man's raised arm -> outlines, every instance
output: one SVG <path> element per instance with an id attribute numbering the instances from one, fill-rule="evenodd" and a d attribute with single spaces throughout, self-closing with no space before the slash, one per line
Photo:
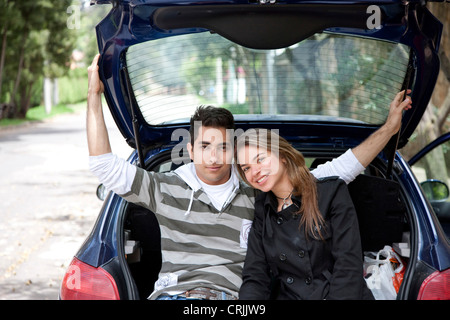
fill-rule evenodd
<path id="1" fill-rule="evenodd" d="M 101 97 L 105 88 L 99 77 L 98 68 L 98 61 L 100 56 L 98 53 L 94 58 L 91 65 L 88 68 L 88 86 L 87 109 L 87 117 L 86 121 L 88 146 L 90 156 L 96 156 L 108 153 L 111 153 L 111 148 L 102 109 Z"/>
<path id="2" fill-rule="evenodd" d="M 129 192 L 136 173 L 136 167 L 132 165 L 112 154 L 109 138 L 103 114 L 101 99 L 104 90 L 104 86 L 99 77 L 98 68 L 98 60 L 101 55 L 96 55 L 88 69 L 88 83 L 87 114 L 86 123 L 89 154 L 89 167 L 92 173 L 98 177 L 100 181 L 107 189 L 115 192 L 120 195 Z"/>

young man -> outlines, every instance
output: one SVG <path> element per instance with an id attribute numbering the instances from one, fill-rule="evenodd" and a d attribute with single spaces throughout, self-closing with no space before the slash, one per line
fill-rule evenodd
<path id="1" fill-rule="evenodd" d="M 246 252 L 246 240 L 254 216 L 254 202 L 256 191 L 241 182 L 231 165 L 232 151 L 232 142 L 227 139 L 226 130 L 234 127 L 233 115 L 225 109 L 209 107 L 198 109 L 191 119 L 191 141 L 187 146 L 192 162 L 168 173 L 155 173 L 139 168 L 112 154 L 102 110 L 101 101 L 103 86 L 99 78 L 97 66 L 99 55 L 97 55 L 88 69 L 89 81 L 87 119 L 87 133 L 91 170 L 107 188 L 122 196 L 125 200 L 136 203 L 154 212 L 160 225 L 162 254 L 163 260 L 159 278 L 149 299 L 183 297 L 214 299 L 236 299 L 242 281 L 241 275 Z M 400 127 L 402 110 L 410 108 L 410 99 L 401 102 L 403 93 L 399 93 L 391 104 L 390 112 L 386 123 L 363 143 L 329 163 L 320 166 L 312 172 L 316 177 L 339 176 L 348 183 L 354 179 L 371 162 Z M 196 131 L 194 125 L 198 121 L 202 123 Z"/>

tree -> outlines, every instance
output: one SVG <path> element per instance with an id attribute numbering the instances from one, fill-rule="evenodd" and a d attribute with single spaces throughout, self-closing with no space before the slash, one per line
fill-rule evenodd
<path id="1" fill-rule="evenodd" d="M 0 118 L 5 117 L 13 118 L 17 117 L 24 118 L 32 103 L 40 103 L 41 93 L 36 96 L 37 101 L 33 102 L 34 87 L 44 75 L 51 77 L 60 76 L 66 72 L 76 38 L 76 32 L 67 28 L 66 23 L 67 18 L 66 9 L 72 4 L 72 0 L 62 0 L 58 1 L 44 0 L 24 1 L 0 0 L 0 4 L 4 10 L 0 10 L 1 17 L 4 22 L 1 30 L 2 44 L 0 59 L 0 100 L 2 107 L 0 111 Z"/>
<path id="2" fill-rule="evenodd" d="M 2 93 L 3 73 L 4 68 L 6 52 L 6 48 L 8 29 L 10 28 L 10 24 L 14 21 L 9 21 L 12 20 L 7 18 L 13 16 L 17 13 L 14 6 L 12 2 L 8 0 L 0 0 L 0 20 L 5 22 L 4 23 L 1 30 L 1 44 L 2 42 L 0 57 L 0 98 Z"/>

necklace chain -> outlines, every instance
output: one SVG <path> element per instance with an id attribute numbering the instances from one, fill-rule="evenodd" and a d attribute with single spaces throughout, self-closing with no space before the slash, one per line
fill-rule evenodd
<path id="1" fill-rule="evenodd" d="M 282 210 L 286 209 L 288 207 L 292 204 L 292 200 L 288 201 L 290 202 L 288 204 L 286 200 L 291 197 L 291 196 L 293 192 L 293 189 L 288 196 L 284 198 L 280 197 L 279 197 L 275 195 L 275 197 L 282 200 L 283 201 Z"/>

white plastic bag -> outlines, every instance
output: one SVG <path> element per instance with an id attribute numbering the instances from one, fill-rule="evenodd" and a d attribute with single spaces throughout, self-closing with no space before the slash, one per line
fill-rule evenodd
<path id="1" fill-rule="evenodd" d="M 390 246 L 386 246 L 378 252 L 364 252 L 364 269 L 365 279 L 368 287 L 372 292 L 376 300 L 395 300 L 397 296 L 397 292 L 399 285 L 396 275 L 402 274 L 404 271 L 404 267 L 402 261 Z M 394 261 L 396 267 L 394 268 Z M 394 284 L 395 280 L 397 283 Z"/>

